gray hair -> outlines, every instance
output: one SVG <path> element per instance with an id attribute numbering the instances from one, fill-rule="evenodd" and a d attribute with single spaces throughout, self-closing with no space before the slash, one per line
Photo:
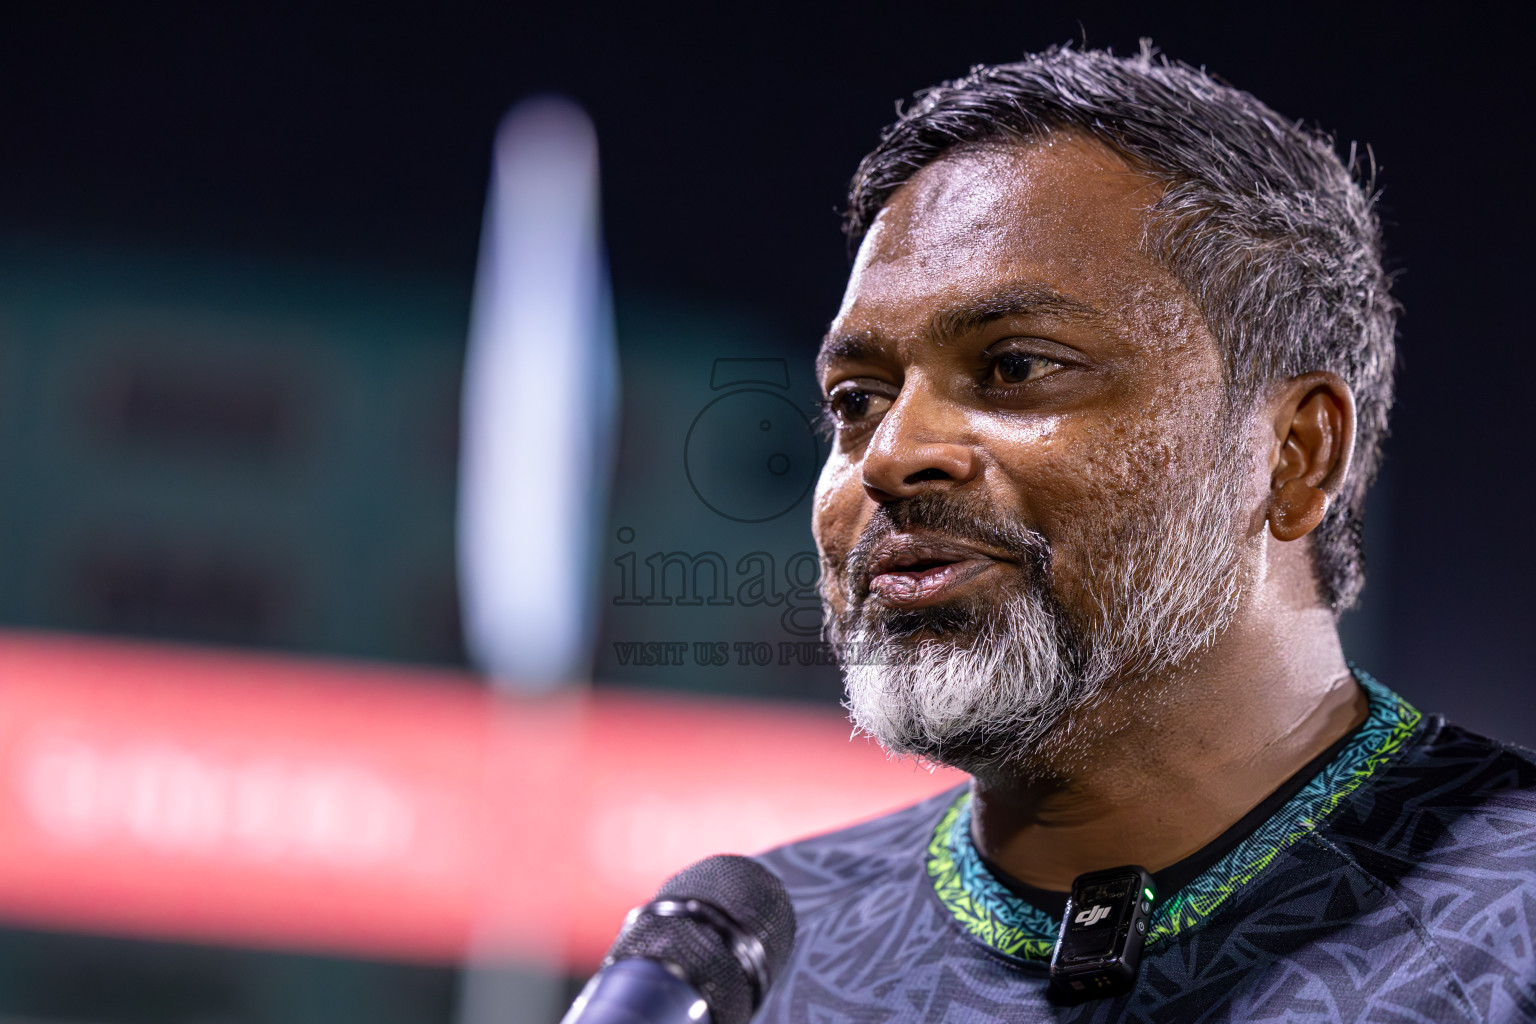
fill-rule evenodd
<path id="1" fill-rule="evenodd" d="M 1336 154 L 1332 138 L 1282 118 L 1250 94 L 1218 82 L 1203 70 L 1158 57 L 1146 40 L 1134 58 L 1058 46 L 1015 63 L 974 67 L 968 76 L 923 91 L 860 164 L 851 185 L 844 227 L 855 250 L 889 197 L 918 171 L 956 147 L 1035 139 L 1066 129 L 1100 141 L 1165 186 L 1145 225 L 1144 250 L 1172 272 L 1189 292 L 1221 348 L 1233 404 L 1252 403 L 1268 384 L 1320 369 L 1345 379 L 1356 399 L 1357 423 L 1352 472 L 1312 538 L 1315 572 L 1323 597 L 1337 613 L 1353 605 L 1365 581 L 1362 531 L 1365 496 L 1378 468 L 1392 397 L 1397 305 L 1382 265 L 1380 228 L 1374 207 L 1374 162 L 1362 184 L 1353 145 L 1347 163 Z"/>
<path id="2" fill-rule="evenodd" d="M 1110 528 L 1066 527 L 1084 563 L 1080 594 L 1067 596 L 1052 571 L 1051 545 L 1047 538 L 981 505 L 959 505 L 955 496 L 932 494 L 887 503 L 876 510 L 848 561 L 842 610 L 828 619 L 833 642 L 864 656 L 842 659 L 848 710 L 855 727 L 892 752 L 953 766 L 989 781 L 1017 772 L 1048 735 L 1059 732 L 1075 712 L 1092 704 L 1111 683 L 1156 680 L 1210 647 L 1227 630 L 1239 607 L 1242 590 L 1241 546 L 1230 528 L 1239 517 L 1247 477 L 1238 449 L 1219 445 L 1225 424 L 1213 421 L 1202 441 L 1218 452 L 1209 476 L 1163 478 L 1140 510 L 1121 510 Z M 1019 586 L 1002 588 L 1003 599 L 902 613 L 867 600 L 869 559 L 879 540 L 915 522 L 1010 553 L 1022 574 Z M 1130 700 L 1147 700 L 1149 691 L 1132 689 Z"/>

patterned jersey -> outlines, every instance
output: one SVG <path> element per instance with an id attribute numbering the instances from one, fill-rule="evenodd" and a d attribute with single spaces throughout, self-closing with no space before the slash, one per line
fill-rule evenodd
<path id="1" fill-rule="evenodd" d="M 1363 673 L 1356 673 L 1370 700 L 1368 720 L 1327 766 L 1257 830 L 1155 908 L 1136 984 L 1125 995 L 1071 1006 L 1052 1000 L 1046 966 L 1061 922 L 1021 899 L 991 875 L 971 842 L 969 794 L 958 790 L 853 828 L 779 848 L 763 856 L 789 889 L 800 921 L 792 960 L 755 1020 L 759 1024 L 875 1024 L 1066 1021 L 1249 1021 L 1498 1022 L 1536 1020 L 1536 770 L 1530 754 L 1426 717 Z"/>

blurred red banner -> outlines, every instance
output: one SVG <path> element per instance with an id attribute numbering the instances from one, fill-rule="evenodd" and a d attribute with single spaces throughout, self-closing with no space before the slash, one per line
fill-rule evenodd
<path id="1" fill-rule="evenodd" d="M 834 712 L 766 702 L 608 691 L 534 699 L 495 697 L 460 673 L 172 647 L 53 634 L 0 632 L 0 916 L 13 923 L 72 930 L 433 961 L 503 957 L 585 970 L 599 961 L 630 907 L 644 900 L 668 874 L 711 852 L 749 852 L 870 817 L 960 783 L 964 776 L 891 761 Z"/>

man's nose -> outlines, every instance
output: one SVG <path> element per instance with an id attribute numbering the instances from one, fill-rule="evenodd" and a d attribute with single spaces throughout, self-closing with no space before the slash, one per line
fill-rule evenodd
<path id="1" fill-rule="evenodd" d="M 964 409 L 910 377 L 874 432 L 864 456 L 862 471 L 863 488 L 872 500 L 882 503 L 923 493 L 957 488 L 974 479 L 980 471 L 980 458 L 968 434 Z"/>

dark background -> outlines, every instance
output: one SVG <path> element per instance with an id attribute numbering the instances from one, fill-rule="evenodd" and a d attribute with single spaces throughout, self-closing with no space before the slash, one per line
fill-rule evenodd
<path id="1" fill-rule="evenodd" d="M 557 90 L 577 98 L 594 116 L 603 149 L 606 231 L 616 287 L 724 308 L 811 347 L 837 305 L 846 265 L 835 212 L 852 167 L 892 116 L 893 101 L 931 82 L 1055 42 L 1080 39 L 1125 53 L 1145 34 L 1173 57 L 1207 67 L 1287 114 L 1372 146 L 1380 166 L 1389 258 L 1407 314 L 1402 322 L 1400 388 L 1387 467 L 1390 502 L 1373 540 L 1379 566 L 1367 601 L 1381 625 L 1373 666 L 1382 679 L 1481 728 L 1536 741 L 1536 703 L 1525 698 L 1532 553 L 1526 519 L 1532 461 L 1521 412 L 1535 360 L 1529 342 L 1531 94 L 1525 49 L 1511 23 L 1463 4 L 1451 14 L 1402 5 L 956 4 L 693 5 L 487 4 L 464 8 L 177 5 L 7 7 L 0 45 L 0 230 L 75 239 L 125 239 L 436 279 L 457 290 L 467 309 L 493 128 L 508 105 L 532 91 Z"/>
<path id="2" fill-rule="evenodd" d="M 1128 53 L 1146 35 L 1172 57 L 1206 67 L 1285 113 L 1371 147 L 1379 166 L 1388 257 L 1406 313 L 1401 325 L 1399 393 L 1383 482 L 1368 527 L 1373 566 L 1363 610 L 1352 619 L 1352 654 L 1408 698 L 1498 736 L 1536 744 L 1536 703 L 1527 698 L 1533 549 L 1527 524 L 1532 457 L 1524 420 L 1531 373 L 1531 90 L 1524 36 L 1506 19 L 1464 4 L 1447 14 L 1401 5 L 1018 4 L 956 2 L 786 5 L 486 4 L 472 8 L 9 5 L 0 19 L 0 231 L 24 266 L 33 247 L 151 249 L 191 263 L 236 261 L 372 282 L 413 282 L 467 323 L 492 132 L 507 106 L 534 91 L 564 92 L 591 112 L 602 147 L 605 230 L 616 293 L 693 311 L 783 340 L 806 360 L 837 305 L 847 267 L 837 216 L 847 178 L 903 96 L 968 68 L 1069 39 Z M 461 660 L 450 644 L 423 648 L 422 660 Z M 74 1010 L 111 1020 L 107 1008 L 86 1003 Z M 57 616 L 46 625 L 92 628 Z M 265 1019 L 233 1008 L 229 1019 Z"/>

